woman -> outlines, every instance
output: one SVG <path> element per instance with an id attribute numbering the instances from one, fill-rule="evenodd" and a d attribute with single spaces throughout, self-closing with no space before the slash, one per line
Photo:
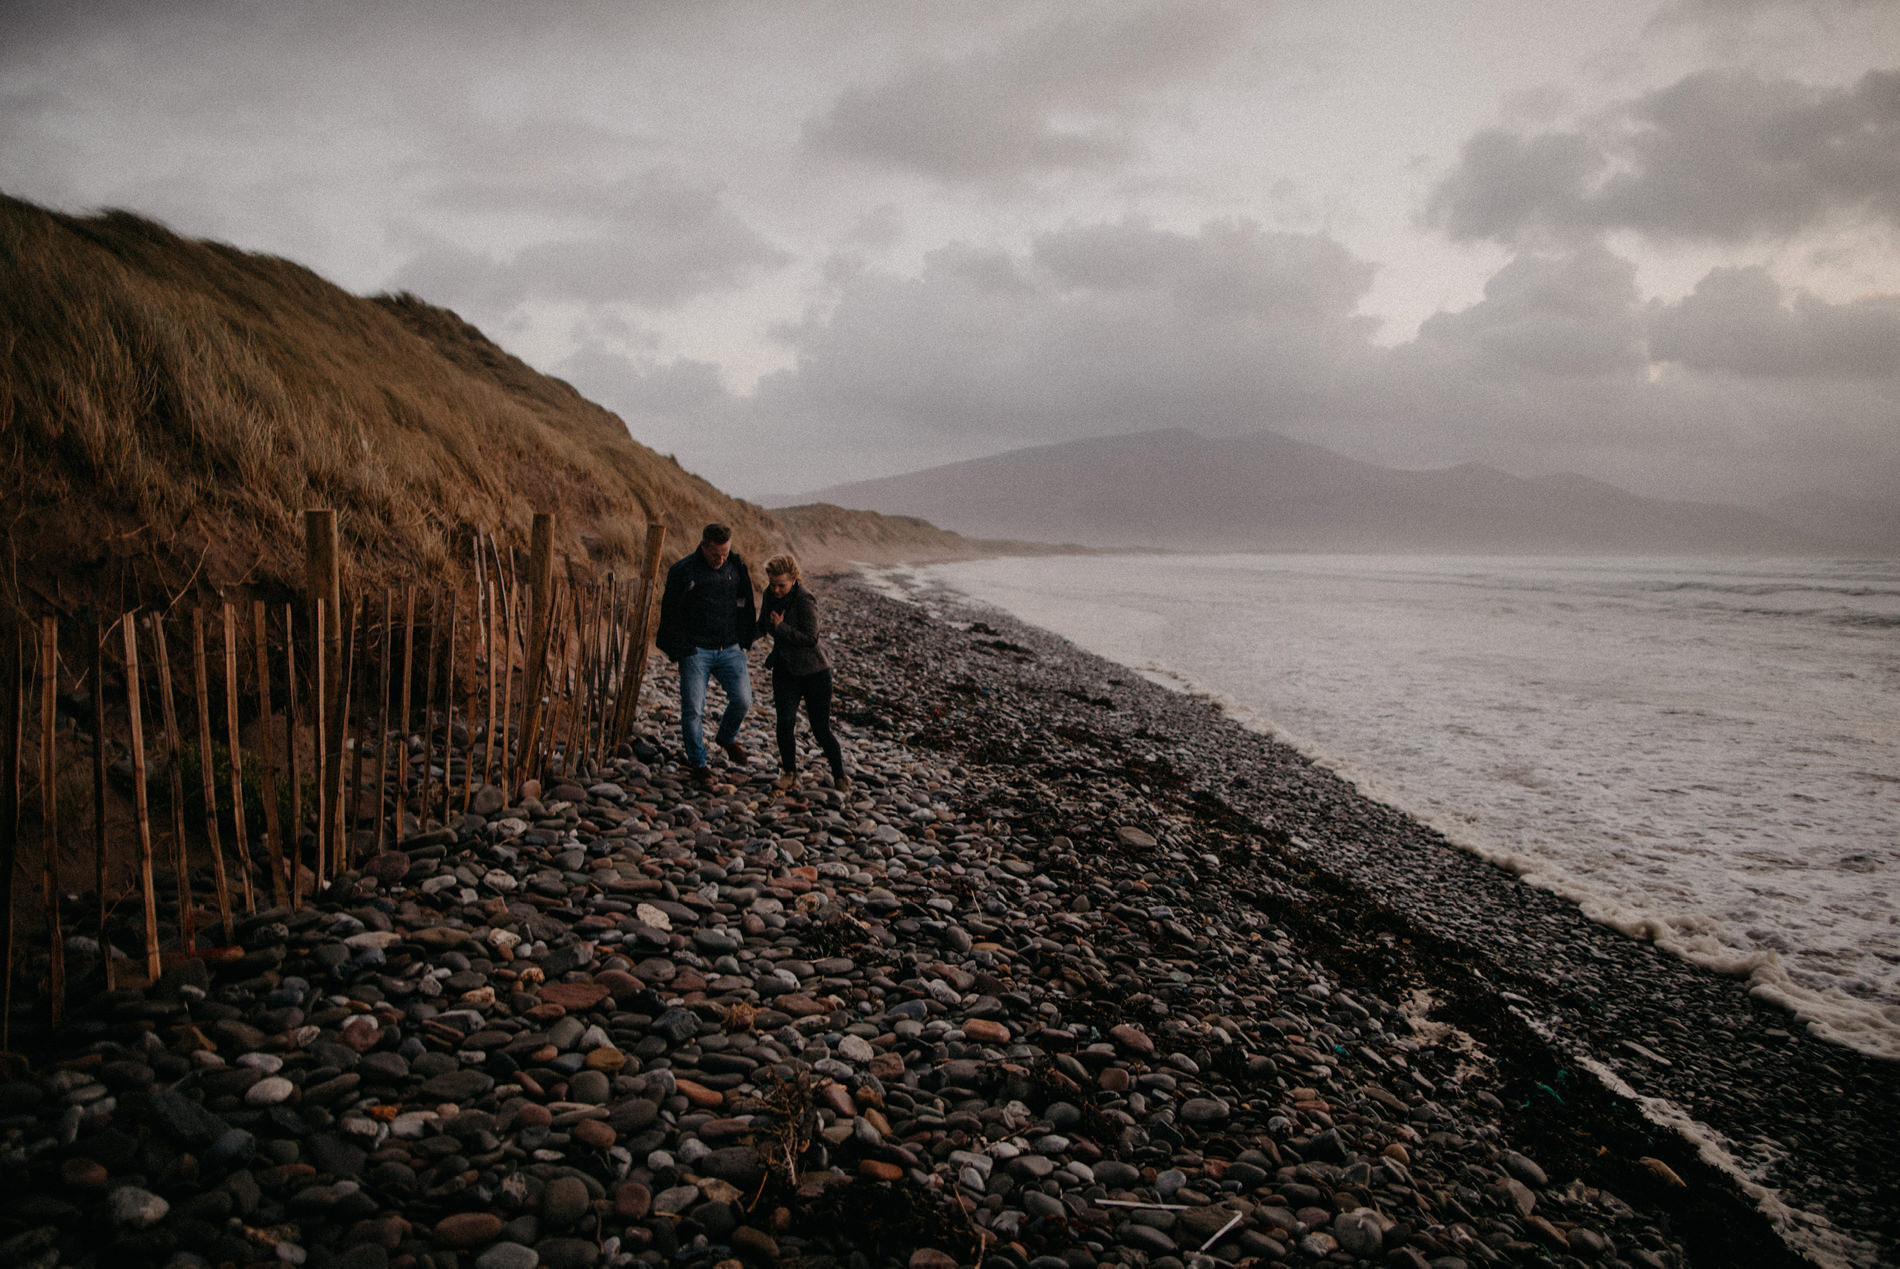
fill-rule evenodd
<path id="1" fill-rule="evenodd" d="M 801 572 L 794 556 L 787 554 L 771 557 L 765 564 L 768 584 L 759 616 L 759 634 L 772 637 L 775 646 L 764 662 L 771 670 L 781 774 L 773 786 L 782 792 L 797 786 L 794 731 L 799 703 L 804 702 L 812 732 L 829 761 L 833 785 L 840 792 L 850 790 L 840 745 L 830 727 L 832 677 L 827 658 L 819 645 L 817 611 L 813 596 L 800 583 Z"/>

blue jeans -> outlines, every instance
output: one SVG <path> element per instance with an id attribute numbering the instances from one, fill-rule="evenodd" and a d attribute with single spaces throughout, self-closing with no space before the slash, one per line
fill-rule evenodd
<path id="1" fill-rule="evenodd" d="M 722 746 L 736 742 L 739 728 L 752 704 L 751 687 L 745 650 L 737 644 L 718 649 L 699 648 L 678 662 L 680 686 L 682 740 L 688 765 L 696 768 L 708 765 L 708 757 L 703 735 L 703 721 L 708 679 L 715 679 L 725 691 L 727 703 L 716 734 L 716 742 Z"/>

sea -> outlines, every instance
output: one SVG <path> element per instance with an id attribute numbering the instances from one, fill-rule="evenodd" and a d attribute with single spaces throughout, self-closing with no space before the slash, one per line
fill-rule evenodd
<path id="1" fill-rule="evenodd" d="M 1749 978 L 1752 991 L 1784 1004 L 1822 1038 L 1872 1054 L 1900 1058 L 1900 561 L 1564 558 L 1228 554 L 1020 557 L 928 566 L 908 581 L 938 584 L 1057 634 L 1167 686 L 1212 697 L 1239 721 L 1280 738 L 1377 798 L 1433 826 L 1458 845 L 1576 902 L 1585 914 L 1698 964 Z"/>

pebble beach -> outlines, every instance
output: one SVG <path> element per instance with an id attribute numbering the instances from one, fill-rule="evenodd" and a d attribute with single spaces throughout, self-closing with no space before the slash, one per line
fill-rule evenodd
<path id="1" fill-rule="evenodd" d="M 677 765 L 673 678 L 663 665 L 649 685 L 643 738 L 604 766 L 475 802 L 332 882 L 312 907 L 247 918 L 231 955 L 181 962 L 150 991 L 95 992 L 58 1036 L 15 1024 L 16 1061 L 0 1087 L 0 1264 L 528 1269 L 615 1266 L 1199 1267 L 1232 1265 L 1866 1266 L 1900 1263 L 1900 1075 L 1892 1064 L 1824 1043 L 1733 980 L 1680 962 L 1493 868 L 1213 707 L 943 591 L 894 598 L 853 577 L 817 581 L 852 787 L 831 789 L 807 735 L 801 787 L 775 792 L 768 707 L 742 733 L 753 757 L 697 785 Z"/>

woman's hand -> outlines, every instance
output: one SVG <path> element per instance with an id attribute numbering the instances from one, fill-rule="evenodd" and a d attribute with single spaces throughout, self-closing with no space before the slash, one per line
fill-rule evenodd
<path id="1" fill-rule="evenodd" d="M 778 627 L 783 622 L 785 614 L 782 610 L 775 610 L 769 614 L 771 622 L 774 628 Z"/>

